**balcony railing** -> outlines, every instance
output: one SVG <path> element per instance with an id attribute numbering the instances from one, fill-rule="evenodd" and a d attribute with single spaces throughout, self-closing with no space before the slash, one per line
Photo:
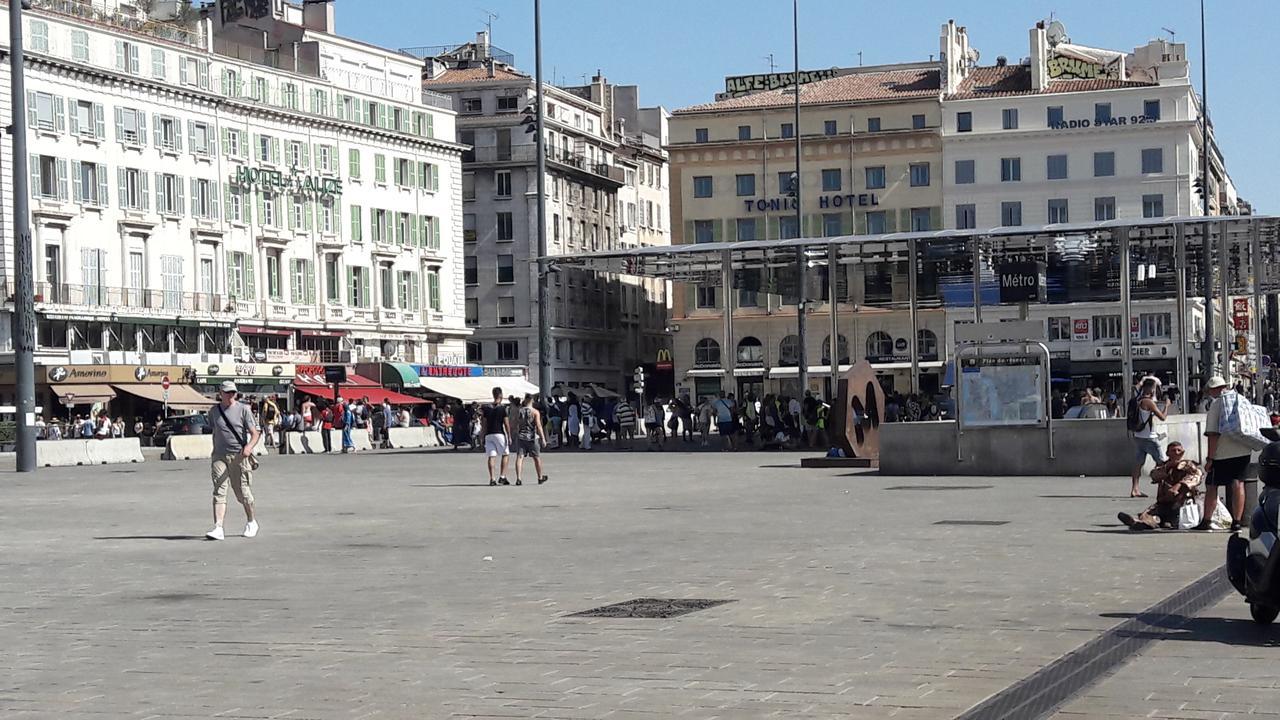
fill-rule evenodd
<path id="1" fill-rule="evenodd" d="M 588 156 L 556 148 L 547 147 L 546 154 L 548 161 L 589 173 L 621 183 L 625 181 L 625 171 L 621 168 L 597 161 Z M 536 161 L 536 144 L 522 144 L 509 147 L 489 146 L 477 146 L 463 156 L 464 162 L 488 163 L 510 162 L 515 163 L 531 163 Z"/>
<path id="2" fill-rule="evenodd" d="M 140 34 L 201 49 L 207 49 L 205 36 L 195 28 L 184 27 L 180 25 L 140 18 L 137 14 L 110 11 L 94 5 L 103 5 L 89 0 L 30 0 L 34 8 L 81 19 Z"/>
<path id="3" fill-rule="evenodd" d="M 447 110 L 453 110 L 453 102 L 450 96 L 424 89 L 422 92 L 422 104 L 426 106 Z"/>
<path id="4" fill-rule="evenodd" d="M 194 311 L 216 313 L 229 312 L 228 307 L 231 301 L 225 296 L 216 294 L 113 287 L 96 285 L 36 283 L 34 287 L 36 303 L 87 307 L 143 309 L 161 312 Z M 6 298 L 12 292 L 12 288 L 7 288 Z"/>

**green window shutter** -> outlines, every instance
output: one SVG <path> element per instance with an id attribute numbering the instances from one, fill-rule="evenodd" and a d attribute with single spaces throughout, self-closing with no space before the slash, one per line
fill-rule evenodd
<path id="1" fill-rule="evenodd" d="M 356 288 L 354 274 L 354 269 L 351 267 L 347 267 L 346 270 L 347 294 L 347 305 L 354 307 L 356 304 Z"/>
<path id="2" fill-rule="evenodd" d="M 440 248 L 440 242 L 441 222 L 439 218 L 431 218 L 431 227 L 432 231 L 431 238 L 431 248 L 437 250 Z"/>
<path id="3" fill-rule="evenodd" d="M 911 230 L 911 210 L 907 208 L 899 209 L 900 218 L 898 228 L 899 226 L 900 231 L 906 232 Z"/>
<path id="4" fill-rule="evenodd" d="M 315 304 L 315 279 L 311 261 L 305 259 L 303 262 L 305 275 L 306 291 L 305 302 L 308 304 Z"/>
<path id="5" fill-rule="evenodd" d="M 723 231 L 723 219 L 715 219 L 712 226 L 713 232 L 713 241 L 718 243 L 724 240 Z"/>
<path id="6" fill-rule="evenodd" d="M 226 284 L 227 294 L 234 297 L 238 295 L 238 288 L 235 287 L 234 280 L 234 276 L 232 272 L 232 260 L 237 253 L 226 252 L 224 255 L 224 265 L 226 269 Z"/>
<path id="7" fill-rule="evenodd" d="M 264 194 L 261 190 L 255 193 L 256 201 L 256 206 L 257 216 L 259 223 L 265 223 L 264 202 Z"/>
<path id="8" fill-rule="evenodd" d="M 367 308 L 371 306 L 370 285 L 370 280 L 372 273 L 367 270 L 361 274 L 361 289 L 363 304 L 360 306 Z"/>
<path id="9" fill-rule="evenodd" d="M 246 298 L 253 301 L 256 297 L 256 287 L 254 263 L 254 255 L 251 253 L 245 253 L 245 276 Z"/>
<path id="10" fill-rule="evenodd" d="M 686 220 L 684 223 L 684 235 L 683 240 L 684 244 L 694 244 L 696 241 L 696 234 L 694 221 L 690 220 Z"/>
<path id="11" fill-rule="evenodd" d="M 361 206 L 353 205 L 350 208 L 350 241 L 354 243 L 361 243 L 362 221 L 362 213 Z"/>
<path id="12" fill-rule="evenodd" d="M 313 219 L 315 207 L 315 204 L 310 201 L 304 201 L 303 214 L 305 225 L 305 230 L 310 233 L 313 229 Z"/>
<path id="13" fill-rule="evenodd" d="M 943 228 L 941 216 L 942 209 L 936 206 L 929 208 L 930 224 L 930 228 L 933 230 L 937 230 Z"/>
<path id="14" fill-rule="evenodd" d="M 420 247 L 422 235 L 420 217 L 416 215 L 408 215 L 405 222 L 409 225 L 410 235 L 408 244 L 412 247 Z"/>
<path id="15" fill-rule="evenodd" d="M 441 309 L 441 303 L 440 282 L 439 273 L 433 271 L 428 273 L 428 288 L 431 310 L 439 312 Z"/>

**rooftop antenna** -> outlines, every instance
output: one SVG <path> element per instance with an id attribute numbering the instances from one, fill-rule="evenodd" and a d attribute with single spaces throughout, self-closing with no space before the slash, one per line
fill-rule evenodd
<path id="1" fill-rule="evenodd" d="M 494 20 L 501 19 L 498 14 L 483 8 L 478 8 L 486 15 L 486 30 L 490 43 L 492 43 L 492 24 Z"/>
<path id="2" fill-rule="evenodd" d="M 1171 43 L 1176 41 L 1176 31 L 1173 29 L 1165 27 L 1160 28 L 1165 32 L 1169 34 Z"/>
<path id="3" fill-rule="evenodd" d="M 862 50 L 857 52 L 858 60 L 858 65 L 861 67 L 863 64 L 863 54 Z"/>
<path id="4" fill-rule="evenodd" d="M 770 74 L 775 73 L 776 69 L 776 65 L 773 53 L 770 53 L 763 57 L 768 61 Z"/>

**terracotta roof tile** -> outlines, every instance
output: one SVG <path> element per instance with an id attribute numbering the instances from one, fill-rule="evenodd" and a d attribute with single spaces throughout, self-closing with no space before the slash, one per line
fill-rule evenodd
<path id="1" fill-rule="evenodd" d="M 850 74 L 802 85 L 800 101 L 801 105 L 817 105 L 833 103 L 891 99 L 929 98 L 937 96 L 940 90 L 940 75 L 937 69 L 921 68 L 915 69 Z M 678 109 L 673 114 L 682 114 L 791 106 L 795 96 L 783 89 L 752 94 Z"/>
<path id="2" fill-rule="evenodd" d="M 471 67 L 463 69 L 450 69 L 435 78 L 422 80 L 424 86 L 464 83 L 520 79 L 529 79 L 529 76 L 499 67 L 495 68 L 493 77 L 489 77 L 489 70 L 485 67 Z"/>
<path id="3" fill-rule="evenodd" d="M 1080 92 L 1131 87 L 1147 87 L 1155 84 L 1146 82 L 1122 80 L 1096 79 L 1078 80 L 1055 80 L 1050 82 L 1049 87 L 1037 93 L 1031 89 L 1030 67 L 1023 65 L 1008 65 L 1004 66 L 987 66 L 973 68 L 955 93 L 946 99 L 953 100 L 975 99 L 1037 94 L 1046 94 Z"/>

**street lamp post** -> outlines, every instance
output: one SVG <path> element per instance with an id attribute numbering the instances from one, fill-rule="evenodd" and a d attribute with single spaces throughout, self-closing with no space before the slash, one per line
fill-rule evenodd
<path id="1" fill-rule="evenodd" d="M 796 249 L 795 271 L 798 286 L 797 295 L 798 385 L 797 397 L 803 397 L 804 391 L 808 389 L 807 338 L 807 310 L 806 306 L 807 294 L 807 268 L 805 248 L 799 245 Z M 800 111 L 800 71 L 798 51 L 798 0 L 793 0 L 794 99 L 795 177 L 793 188 L 796 205 L 796 226 L 797 237 L 804 238 L 802 207 L 801 142 Z"/>
<path id="2" fill-rule="evenodd" d="M 14 203 L 14 234 L 15 288 L 11 331 L 14 345 L 15 378 L 16 470 L 20 472 L 33 472 L 36 467 L 36 447 L 34 369 L 35 334 L 32 241 L 29 218 L 26 101 L 22 31 L 22 10 L 28 0 L 9 0 L 11 87 L 12 178 Z"/>
<path id="3" fill-rule="evenodd" d="M 1201 388 L 1206 383 L 1215 365 L 1215 337 L 1213 320 L 1212 245 L 1212 227 L 1207 223 L 1202 226 L 1202 239 L 1200 263 L 1201 287 L 1203 294 L 1205 319 L 1201 363 Z M 1202 84 L 1200 110 L 1201 114 L 1200 121 L 1202 137 L 1201 170 L 1201 186 L 1202 214 L 1207 217 L 1211 214 L 1209 202 L 1209 164 L 1211 159 L 1207 123 L 1208 114 L 1207 99 L 1207 75 L 1205 37 L 1205 17 L 1204 0 L 1200 1 L 1201 58 Z M 1223 376 L 1230 375 L 1226 360 L 1227 354 L 1227 336 L 1222 337 Z M 1226 300 L 1224 295 L 1224 314 Z"/>
<path id="4" fill-rule="evenodd" d="M 540 0 L 534 0 L 535 61 L 536 149 L 537 161 L 536 165 L 538 281 L 537 297 L 539 322 L 538 329 L 538 364 L 539 390 L 545 398 L 552 392 L 552 376 L 550 364 L 550 347 L 552 342 L 550 329 L 547 251 L 545 212 L 545 181 L 546 167 L 542 65 L 540 14 Z"/>

